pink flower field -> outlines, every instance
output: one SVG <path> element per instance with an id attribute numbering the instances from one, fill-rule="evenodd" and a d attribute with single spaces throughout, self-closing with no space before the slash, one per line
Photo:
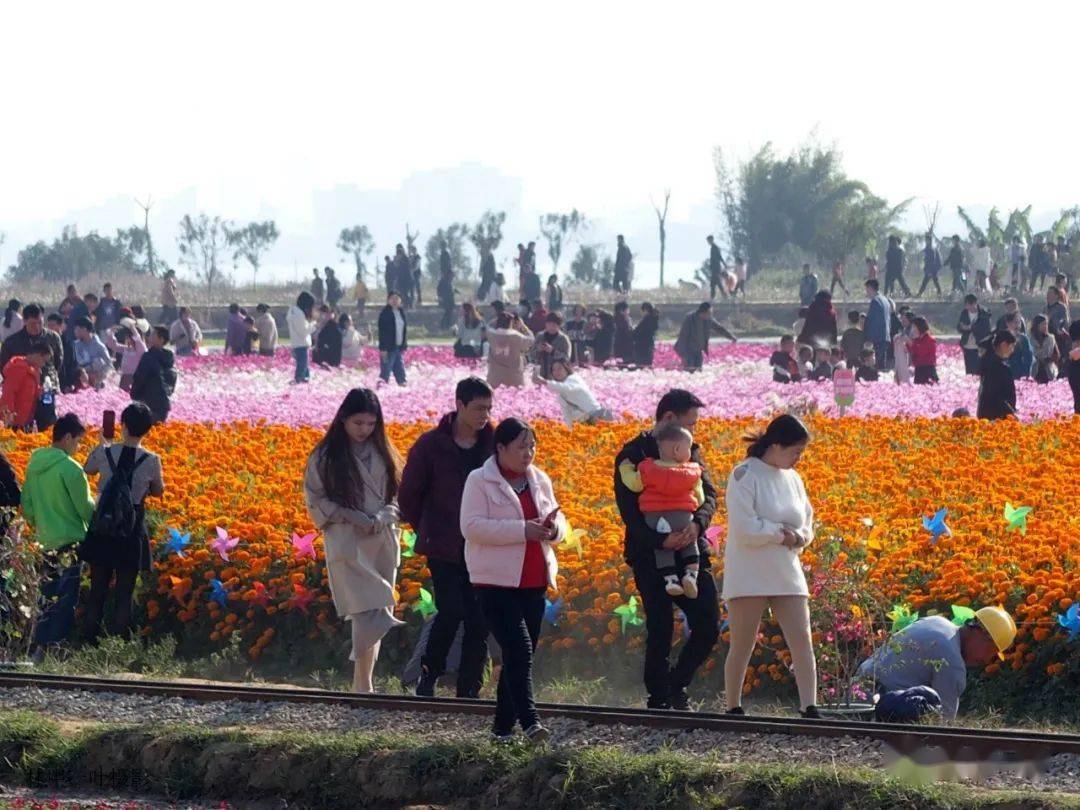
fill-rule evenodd
<path id="1" fill-rule="evenodd" d="M 178 359 L 179 381 L 170 420 L 195 423 L 223 423 L 241 421 L 320 426 L 329 422 L 347 389 L 378 384 L 378 353 L 368 350 L 363 368 L 313 369 L 310 385 L 292 385 L 292 358 L 283 350 L 275 358 L 210 356 Z M 670 387 L 684 387 L 696 392 L 708 405 L 705 415 L 720 418 L 763 417 L 789 404 L 814 404 L 824 413 L 837 414 L 832 383 L 779 384 L 772 382 L 768 360 L 771 344 L 717 345 L 703 371 L 694 375 L 679 370 L 669 344 L 657 348 L 657 368 L 647 370 L 587 369 L 580 371 L 602 404 L 625 419 L 649 419 L 658 397 Z M 933 386 L 897 385 L 888 374 L 878 383 L 858 384 L 855 404 L 847 412 L 850 416 L 946 417 L 959 407 L 975 410 L 979 380 L 965 375 L 957 346 L 939 347 L 941 385 Z M 455 360 L 449 347 L 420 347 L 406 353 L 408 384 L 404 389 L 392 384 L 379 389 L 387 419 L 396 422 L 431 421 L 451 408 L 454 383 L 471 372 L 484 376 L 486 363 Z M 1042 386 L 1028 380 L 1017 384 L 1019 416 L 1025 421 L 1064 417 L 1072 414 L 1071 394 L 1065 381 Z M 529 419 L 561 419 L 561 411 L 553 394 L 530 384 L 521 389 L 498 389 L 495 407 L 495 418 L 514 415 Z M 105 409 L 122 410 L 129 397 L 112 384 L 101 392 L 84 392 L 59 398 L 59 411 L 74 411 L 91 424 L 98 424 Z"/>

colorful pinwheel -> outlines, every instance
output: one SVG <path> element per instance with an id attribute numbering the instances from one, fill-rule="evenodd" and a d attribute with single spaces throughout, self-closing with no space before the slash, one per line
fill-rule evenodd
<path id="1" fill-rule="evenodd" d="M 228 532 L 224 529 L 220 527 L 216 527 L 216 536 L 210 543 L 211 548 L 218 553 L 222 560 L 226 562 L 230 561 L 229 554 L 239 543 L 239 538 L 230 538 Z"/>
<path id="2" fill-rule="evenodd" d="M 628 602 L 615 608 L 614 614 L 620 617 L 621 623 L 621 631 L 625 635 L 627 626 L 643 625 L 644 621 L 644 617 L 638 615 L 638 603 L 635 595 L 631 595 Z"/>
<path id="3" fill-rule="evenodd" d="M 1032 511 L 1032 507 L 1023 506 L 1019 507 L 1014 507 L 1007 502 L 1004 508 L 1004 518 L 1007 523 L 1007 531 L 1019 531 L 1021 534 L 1026 535 L 1027 523 L 1027 518 Z"/>

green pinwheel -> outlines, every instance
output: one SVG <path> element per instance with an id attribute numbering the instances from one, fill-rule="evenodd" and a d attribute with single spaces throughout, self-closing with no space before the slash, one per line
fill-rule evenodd
<path id="1" fill-rule="evenodd" d="M 628 625 L 633 626 L 644 624 L 644 617 L 638 615 L 638 605 L 636 597 L 632 595 L 626 603 L 615 608 L 614 614 L 620 617 L 621 623 L 621 630 L 624 635 Z"/>
<path id="2" fill-rule="evenodd" d="M 421 588 L 419 594 L 419 600 L 412 605 L 412 609 L 416 612 L 420 613 L 425 620 L 437 611 L 437 609 L 432 594 L 424 588 Z"/>
<path id="3" fill-rule="evenodd" d="M 975 617 L 975 611 L 969 607 L 958 605 L 951 605 L 952 617 L 952 623 L 957 626 L 963 626 L 969 620 Z"/>
<path id="4" fill-rule="evenodd" d="M 1004 508 L 1004 518 L 1007 523 L 1007 531 L 1018 531 L 1026 536 L 1027 522 L 1028 515 L 1032 512 L 1032 507 L 1023 506 L 1019 507 L 1013 507 L 1008 501 Z"/>
<path id="5" fill-rule="evenodd" d="M 912 612 L 909 606 L 903 604 L 893 605 L 892 610 L 886 614 L 888 618 L 892 620 L 892 632 L 896 633 L 902 630 L 917 621 L 919 617 L 918 611 Z"/>
<path id="6" fill-rule="evenodd" d="M 417 538 L 416 533 L 410 529 L 406 529 L 401 532 L 401 539 L 404 547 L 401 553 L 402 558 L 410 558 L 416 555 L 414 549 Z"/>

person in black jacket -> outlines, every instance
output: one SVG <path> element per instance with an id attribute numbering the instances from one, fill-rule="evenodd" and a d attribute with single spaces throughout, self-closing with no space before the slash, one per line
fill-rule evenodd
<path id="1" fill-rule="evenodd" d="M 979 348 L 981 344 L 992 332 L 990 312 L 980 305 L 977 297 L 973 294 L 966 294 L 964 307 L 959 316 L 957 327 L 960 337 L 960 342 L 963 352 L 966 373 L 972 375 L 979 374 L 981 364 L 979 354 Z"/>
<path id="2" fill-rule="evenodd" d="M 724 298 L 728 298 L 728 294 L 722 274 L 722 270 L 727 266 L 723 259 L 719 246 L 715 244 L 713 235 L 709 235 L 705 238 L 709 246 L 710 253 L 709 258 L 710 300 L 715 300 L 717 291 L 719 291 Z"/>
<path id="3" fill-rule="evenodd" d="M 981 379 L 978 396 L 977 415 L 978 419 L 999 420 L 1016 414 L 1016 392 L 1014 379 L 1007 362 L 1015 348 L 1016 338 L 1010 331 L 997 331 L 982 342 L 984 353 L 981 364 Z"/>
<path id="4" fill-rule="evenodd" d="M 330 317 L 317 334 L 314 356 L 319 364 L 331 367 L 337 367 L 341 365 L 344 327 L 340 320 Z M 347 314 L 340 317 L 346 318 Z"/>
<path id="5" fill-rule="evenodd" d="M 632 363 L 634 358 L 634 350 L 633 327 L 629 313 L 629 303 L 622 301 L 616 304 L 614 308 L 615 330 L 613 344 L 614 355 L 625 363 Z"/>
<path id="6" fill-rule="evenodd" d="M 613 289 L 617 294 L 628 293 L 631 287 L 630 274 L 630 269 L 632 262 L 632 254 L 625 242 L 624 236 L 620 234 L 617 238 L 617 248 L 612 283 Z"/>
<path id="7" fill-rule="evenodd" d="M 655 307 L 649 302 L 644 302 L 641 306 L 642 317 L 633 330 L 633 348 L 634 362 L 637 366 L 647 368 L 652 366 L 655 348 L 655 337 L 659 327 L 659 314 Z"/>
<path id="8" fill-rule="evenodd" d="M 614 488 L 616 503 L 625 527 L 624 558 L 632 569 L 646 615 L 646 644 L 644 678 L 650 708 L 688 710 L 687 690 L 697 669 L 706 661 L 718 638 L 718 605 L 716 587 L 710 572 L 709 549 L 705 534 L 717 507 L 717 493 L 704 466 L 699 446 L 692 445 L 691 460 L 703 466 L 702 479 L 704 501 L 694 514 L 693 521 L 685 530 L 663 535 L 649 528 L 639 507 L 637 495 L 626 487 L 619 473 L 619 465 L 627 460 L 636 466 L 646 458 L 659 459 L 659 449 L 653 431 L 645 431 L 625 445 L 616 457 L 614 465 Z M 697 599 L 670 595 L 666 592 L 664 579 L 656 567 L 655 552 L 659 548 L 679 549 L 692 542 L 698 545 L 700 572 Z M 703 402 L 687 390 L 673 389 L 661 398 L 656 411 L 657 426 L 673 422 L 693 432 Z M 674 609 L 676 605 L 684 612 L 690 633 L 673 668 L 669 668 Z"/>
<path id="9" fill-rule="evenodd" d="M 496 275 L 496 266 L 493 254 L 488 246 L 484 245 L 481 249 L 480 272 L 480 283 L 477 290 L 476 299 L 478 303 L 482 303 L 486 301 L 492 284 L 494 283 Z"/>
<path id="10" fill-rule="evenodd" d="M 888 248 L 886 252 L 885 286 L 885 296 L 891 296 L 895 285 L 899 285 L 905 296 L 911 298 L 911 292 L 904 277 L 904 272 L 906 257 L 899 236 L 890 236 L 888 240 Z"/>
<path id="11" fill-rule="evenodd" d="M 402 297 L 395 291 L 391 290 L 388 295 L 386 305 L 378 316 L 378 337 L 380 357 L 380 378 L 383 383 L 389 382 L 391 371 L 398 385 L 405 386 L 406 376 L 403 358 L 403 354 L 407 347 L 407 319 L 402 307 Z"/>
<path id="12" fill-rule="evenodd" d="M 438 303 L 443 312 L 439 328 L 443 331 L 450 331 L 456 307 L 454 298 L 455 294 L 453 270 L 449 263 L 449 254 L 444 248 L 443 252 L 447 258 L 446 267 L 441 269 L 436 291 Z"/>
<path id="13" fill-rule="evenodd" d="M 409 451 L 398 492 L 398 501 L 402 516 L 416 531 L 415 552 L 427 556 L 437 610 L 421 660 L 421 672 L 416 694 L 422 697 L 434 697 L 436 682 L 446 669 L 447 658 L 460 626 L 464 624 L 461 657 L 457 681 L 457 697 L 477 698 L 481 687 L 487 654 L 487 628 L 477 595 L 470 581 L 464 558 L 464 540 L 460 527 L 461 500 L 468 474 L 484 464 L 494 451 L 494 431 L 489 422 L 494 392 L 485 381 L 474 376 L 459 381 L 455 393 L 456 410 L 444 416 L 437 427 L 423 434 Z"/>
<path id="14" fill-rule="evenodd" d="M 141 358 L 133 376 L 131 395 L 132 400 L 142 402 L 148 406 L 154 417 L 155 423 L 164 423 L 167 419 L 171 406 L 170 398 L 174 391 L 177 380 L 174 353 L 167 348 L 169 341 L 169 328 L 161 325 L 153 327 L 150 333 L 148 349 Z"/>
<path id="15" fill-rule="evenodd" d="M 590 346 L 591 344 L 593 362 L 598 365 L 602 365 L 612 357 L 614 349 L 615 323 L 613 315 L 603 310 L 597 309 L 589 318 Z"/>

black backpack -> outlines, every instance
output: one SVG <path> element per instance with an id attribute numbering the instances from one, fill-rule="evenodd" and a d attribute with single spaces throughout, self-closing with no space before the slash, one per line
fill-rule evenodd
<path id="1" fill-rule="evenodd" d="M 134 536 L 138 526 L 137 504 L 133 497 L 131 485 L 135 470 L 148 458 L 149 454 L 145 453 L 137 459 L 130 471 L 118 474 L 116 464 L 107 448 L 104 452 L 111 471 L 111 477 L 102 492 L 90 523 L 89 534 L 103 538 L 129 539 Z"/>

